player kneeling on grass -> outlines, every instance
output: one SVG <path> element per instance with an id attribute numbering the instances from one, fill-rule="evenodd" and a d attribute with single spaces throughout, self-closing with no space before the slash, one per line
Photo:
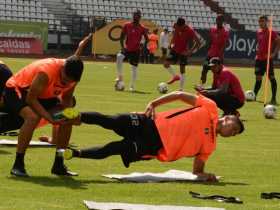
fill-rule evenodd
<path id="1" fill-rule="evenodd" d="M 184 157 L 194 157 L 193 173 L 209 181 L 217 181 L 215 175 L 203 172 L 205 164 L 210 154 L 216 149 L 216 136 L 219 134 L 224 137 L 234 136 L 243 132 L 244 128 L 243 124 L 238 117 L 229 114 L 218 119 L 218 112 L 216 104 L 211 100 L 201 95 L 194 95 L 184 92 L 176 91 L 161 97 L 150 102 L 147 106 L 145 113 L 130 113 L 111 116 L 105 115 L 95 112 L 83 112 L 77 120 L 76 124 L 82 123 L 99 125 L 107 129 L 112 130 L 124 138 L 120 141 L 113 141 L 102 147 L 96 147 L 78 150 L 74 149 L 67 149 L 64 154 L 64 159 L 70 159 L 74 157 L 96 159 L 103 159 L 113 155 L 120 155 L 125 166 L 128 167 L 131 162 L 156 158 L 160 161 L 164 162 L 177 160 Z M 192 106 L 181 109 L 174 109 L 167 111 L 155 113 L 155 108 L 159 106 L 176 100 L 180 100 Z"/>

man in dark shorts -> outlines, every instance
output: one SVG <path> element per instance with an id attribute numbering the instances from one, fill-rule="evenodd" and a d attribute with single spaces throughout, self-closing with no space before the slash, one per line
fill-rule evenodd
<path id="1" fill-rule="evenodd" d="M 140 25 L 141 16 L 141 12 L 142 11 L 138 10 L 137 11 L 133 13 L 133 21 L 131 22 L 126 23 L 123 27 L 121 34 L 120 40 L 121 50 L 122 51 L 117 54 L 116 66 L 117 70 L 117 76 L 115 86 L 116 88 L 120 82 L 123 82 L 123 62 L 126 57 L 131 65 L 132 75 L 130 84 L 129 88 L 130 92 L 135 90 L 135 84 L 137 77 L 137 69 L 139 61 L 140 53 L 140 46 L 142 37 L 144 36 L 146 42 L 148 42 L 148 34 L 147 36 L 148 31 L 141 23 Z M 124 40 L 126 40 L 126 41 L 124 46 Z M 118 90 L 117 88 L 115 89 Z"/>
<path id="2" fill-rule="evenodd" d="M 257 40 L 258 46 L 256 54 L 255 65 L 255 70 L 256 80 L 254 88 L 254 92 L 256 97 L 261 87 L 262 82 L 262 78 L 266 72 L 267 61 L 268 47 L 269 39 L 268 18 L 268 17 L 264 15 L 259 17 L 259 25 L 260 29 L 257 32 Z M 274 75 L 274 70 L 273 59 L 277 54 L 280 48 L 280 39 L 277 33 L 273 29 L 271 32 L 271 52 L 269 66 L 269 79 L 271 84 L 272 96 L 270 103 L 276 105 L 277 103 L 276 97 L 277 91 L 277 82 Z"/>
<path id="3" fill-rule="evenodd" d="M 72 128 L 72 124 L 66 121 L 57 121 L 49 111 L 53 108 L 60 106 L 61 108 L 72 107 L 75 103 L 73 95 L 76 86 L 81 78 L 83 70 L 83 63 L 79 57 L 83 49 L 91 37 L 91 33 L 79 43 L 79 46 L 74 55 L 64 59 L 48 58 L 34 61 L 20 70 L 7 80 L 4 91 L 4 103 L 8 113 L 12 113 L 23 118 L 23 123 L 20 128 L 18 139 L 17 149 L 15 161 L 11 170 L 11 174 L 17 176 L 26 177 L 28 175 L 25 169 L 24 159 L 26 150 L 32 137 L 34 130 L 37 128 L 42 118 L 53 125 L 53 138 L 55 138 L 56 146 L 56 153 L 54 163 L 51 171 L 53 174 L 60 175 L 73 176 L 78 174 L 68 170 L 63 161 L 60 151 L 68 146 L 70 139 Z"/>
<path id="4" fill-rule="evenodd" d="M 208 158 L 216 148 L 216 140 L 217 134 L 226 137 L 234 136 L 243 132 L 244 128 L 243 123 L 235 115 L 228 115 L 218 119 L 218 113 L 216 104 L 211 100 L 201 95 L 194 95 L 180 91 L 176 91 L 161 97 L 150 102 L 147 106 L 145 113 L 130 113 L 111 116 L 105 115 L 95 112 L 83 112 L 77 122 L 77 124 L 82 123 L 99 125 L 106 129 L 112 130 L 124 138 L 120 141 L 113 141 L 104 146 L 79 150 L 69 149 L 64 152 L 64 159 L 70 159 L 74 157 L 96 159 L 103 159 L 113 155 L 120 155 L 125 166 L 128 167 L 131 162 L 155 158 L 163 162 L 175 161 L 181 158 L 188 157 L 194 157 L 193 169 L 193 173 L 210 181 L 217 181 L 214 174 L 204 172 L 204 167 Z M 188 105 L 182 109 L 172 109 L 167 111 L 155 113 L 155 108 L 161 105 L 178 100 L 182 101 Z M 193 106 L 190 109 L 189 105 Z"/>
<path id="5" fill-rule="evenodd" d="M 229 31 L 225 29 L 224 25 L 224 16 L 220 14 L 216 16 L 216 25 L 215 27 L 211 27 L 209 33 L 209 47 L 206 60 L 205 60 L 202 71 L 201 76 L 201 83 L 203 84 L 206 82 L 208 69 L 209 70 L 210 70 L 208 64 L 209 64 L 209 60 L 213 57 L 219 57 L 222 63 L 223 63 L 224 59 L 224 51 L 227 43 L 229 39 Z"/>
<path id="6" fill-rule="evenodd" d="M 245 100 L 245 96 L 239 80 L 237 76 L 231 72 L 228 68 L 223 65 L 219 57 L 214 57 L 209 60 L 209 64 L 208 64 L 210 68 L 213 73 L 213 80 L 212 87 L 208 89 L 202 88 L 199 84 L 195 89 L 205 96 L 215 101 L 218 107 L 224 111 L 224 115 L 235 115 L 239 116 L 240 115 L 237 109 L 241 108 L 244 104 Z"/>
<path id="7" fill-rule="evenodd" d="M 171 84 L 175 82 L 175 81 L 180 80 L 180 90 L 183 90 L 185 81 L 185 67 L 187 64 L 187 58 L 192 55 L 193 52 L 198 49 L 201 44 L 199 39 L 196 34 L 196 33 L 191 27 L 187 25 L 185 19 L 181 17 L 179 17 L 173 27 L 173 35 L 170 46 L 170 51 L 164 62 L 164 66 L 172 76 L 172 78 L 166 83 Z M 176 64 L 179 60 L 180 70 L 180 76 L 175 74 L 174 70 L 171 66 L 171 64 Z M 194 43 L 193 44 L 191 48 L 189 48 L 190 41 Z"/>
<path id="8" fill-rule="evenodd" d="M 7 110 L 5 106 L 4 107 L 3 91 L 5 87 L 6 82 L 13 74 L 11 70 L 9 68 L 4 62 L 0 60 L 0 133 L 1 133 L 12 130 L 18 129 L 22 125 L 23 121 L 20 117 L 12 113 L 7 113 Z"/>

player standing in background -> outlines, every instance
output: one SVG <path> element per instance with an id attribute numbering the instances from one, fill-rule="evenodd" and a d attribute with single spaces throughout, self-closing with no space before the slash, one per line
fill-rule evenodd
<path id="1" fill-rule="evenodd" d="M 179 17 L 173 27 L 173 36 L 170 45 L 170 49 L 171 47 L 169 54 L 165 60 L 164 62 L 164 66 L 172 76 L 172 78 L 166 83 L 171 84 L 175 82 L 175 81 L 180 80 L 180 90 L 183 90 L 185 81 L 185 66 L 187 65 L 187 61 L 188 57 L 192 55 L 194 51 L 198 49 L 201 44 L 200 41 L 195 32 L 192 28 L 185 23 L 185 19 L 181 17 Z M 179 59 L 180 71 L 180 76 L 175 74 L 174 70 L 171 66 L 171 63 L 176 64 Z M 193 44 L 190 49 L 188 45 L 193 41 Z"/>
<path id="2" fill-rule="evenodd" d="M 259 90 L 260 90 L 262 82 L 262 78 L 264 75 L 266 71 L 268 51 L 269 36 L 268 21 L 268 17 L 264 15 L 259 17 L 259 25 L 260 29 L 257 32 L 257 42 L 258 46 L 256 54 L 255 63 L 255 70 L 256 80 L 255 84 L 254 89 L 255 96 L 257 96 Z M 271 35 L 271 50 L 269 70 L 269 78 L 271 83 L 272 97 L 270 103 L 275 105 L 276 104 L 277 104 L 276 98 L 277 88 L 277 83 L 274 74 L 274 70 L 273 59 L 277 54 L 280 48 L 280 40 L 278 35 L 277 32 L 276 32 L 272 30 Z"/>
<path id="3" fill-rule="evenodd" d="M 121 50 L 122 51 L 117 54 L 117 77 L 115 87 L 116 85 L 117 87 L 119 82 L 123 81 L 123 61 L 126 57 L 131 65 L 132 75 L 129 90 L 134 92 L 135 88 L 135 82 L 137 78 L 137 67 L 139 62 L 140 52 L 140 45 L 142 37 L 143 36 L 144 36 L 147 43 L 148 39 L 147 33 L 149 31 L 141 24 L 140 23 L 141 16 L 141 12 L 142 11 L 138 10 L 137 11 L 133 13 L 133 21 L 125 24 L 122 30 L 120 40 Z M 126 40 L 125 45 L 124 44 L 124 40 Z"/>
<path id="4" fill-rule="evenodd" d="M 207 57 L 204 63 L 201 75 L 201 82 L 203 85 L 206 81 L 207 77 L 207 73 L 209 69 L 209 60 L 214 57 L 219 57 L 219 58 L 222 64 L 224 60 L 224 51 L 227 43 L 229 39 L 229 33 L 224 27 L 224 17 L 222 14 L 218 14 L 216 18 L 216 26 L 211 28 L 210 27 L 209 36 L 209 47 Z"/>
<path id="5" fill-rule="evenodd" d="M 157 35 L 158 33 L 158 29 L 154 29 L 152 35 L 151 33 L 148 37 L 149 41 L 148 43 L 149 55 L 149 63 L 153 64 L 154 62 L 155 55 L 157 48 L 158 50 L 158 46 L 159 36 Z"/>
<path id="6" fill-rule="evenodd" d="M 161 32 L 160 36 L 160 40 L 159 44 L 162 52 L 162 59 L 165 60 L 167 53 L 169 45 L 169 33 L 167 28 L 165 28 L 164 31 Z"/>

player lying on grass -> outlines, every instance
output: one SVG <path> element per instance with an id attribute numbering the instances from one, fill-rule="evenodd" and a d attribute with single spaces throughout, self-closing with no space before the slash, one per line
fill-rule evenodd
<path id="1" fill-rule="evenodd" d="M 228 115 L 218 118 L 218 110 L 216 104 L 211 100 L 201 95 L 194 95 L 184 92 L 176 91 L 161 97 L 150 102 L 147 106 L 145 113 L 129 113 L 112 116 L 105 115 L 95 112 L 84 112 L 77 118 L 76 123 L 96 124 L 115 132 L 124 138 L 119 141 L 113 141 L 104 146 L 83 149 L 79 150 L 73 149 L 67 149 L 64 154 L 64 159 L 70 159 L 74 157 L 94 159 L 103 159 L 113 155 L 120 155 L 125 166 L 128 167 L 131 162 L 155 158 L 163 162 L 174 161 L 184 157 L 194 157 L 193 173 L 209 181 L 217 181 L 215 175 L 204 172 L 205 163 L 216 147 L 216 136 L 219 134 L 224 137 L 234 136 L 243 132 L 244 128 L 243 124 L 238 117 L 232 115 Z M 176 100 L 180 100 L 187 104 L 192 105 L 181 109 L 172 109 L 168 111 L 155 113 L 155 108 L 159 106 Z"/>

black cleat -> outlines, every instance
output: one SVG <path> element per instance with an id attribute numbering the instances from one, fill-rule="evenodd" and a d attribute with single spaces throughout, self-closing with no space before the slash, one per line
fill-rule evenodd
<path id="1" fill-rule="evenodd" d="M 10 172 L 10 174 L 15 176 L 18 177 L 29 177 L 29 176 L 24 168 L 19 168 L 13 167 Z"/>
<path id="2" fill-rule="evenodd" d="M 51 171 L 51 173 L 59 176 L 78 176 L 78 173 L 70 171 L 69 171 L 65 165 L 64 165 L 60 167 L 53 167 Z"/>

